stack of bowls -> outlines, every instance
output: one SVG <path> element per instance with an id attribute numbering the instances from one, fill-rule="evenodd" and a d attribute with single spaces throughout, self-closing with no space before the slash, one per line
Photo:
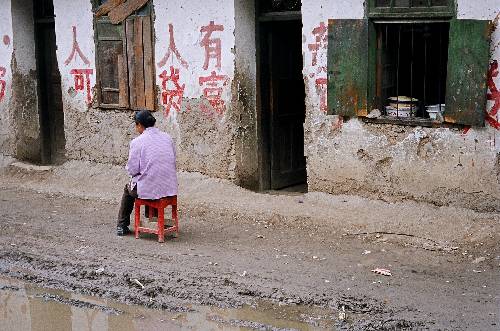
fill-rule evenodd
<path id="1" fill-rule="evenodd" d="M 389 100 L 389 106 L 386 106 L 386 112 L 388 116 L 401 117 L 414 117 L 418 110 L 417 102 L 418 104 L 418 99 L 413 98 L 405 96 L 397 96 L 395 97 L 391 97 L 387 100 Z"/>

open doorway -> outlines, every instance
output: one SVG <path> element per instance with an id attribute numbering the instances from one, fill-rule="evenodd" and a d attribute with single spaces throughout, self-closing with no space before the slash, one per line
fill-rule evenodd
<path id="1" fill-rule="evenodd" d="M 64 119 L 61 84 L 61 78 L 58 66 L 56 54 L 56 42 L 53 0 L 33 0 L 33 6 L 35 29 L 35 43 L 37 64 L 38 82 L 38 98 L 40 125 L 41 151 L 41 160 L 42 164 L 59 163 L 64 159 L 65 140 L 64 127 Z"/>
<path id="2" fill-rule="evenodd" d="M 260 88 L 262 135 L 261 140 L 264 146 L 262 159 L 265 177 L 263 186 L 273 190 L 281 189 L 306 191 L 306 161 L 304 155 L 304 132 L 303 125 L 305 118 L 305 87 L 302 72 L 303 65 L 302 50 L 302 27 L 300 7 L 300 1 L 261 1 L 258 7 L 259 21 Z"/>

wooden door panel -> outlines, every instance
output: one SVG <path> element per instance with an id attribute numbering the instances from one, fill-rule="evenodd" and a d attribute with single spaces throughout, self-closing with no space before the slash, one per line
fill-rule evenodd
<path id="1" fill-rule="evenodd" d="M 305 117 L 305 88 L 302 73 L 301 25 L 299 21 L 291 21 L 287 22 L 275 22 L 271 30 L 272 38 L 270 65 L 270 75 L 272 92 L 271 105 L 271 189 L 277 189 L 305 182 L 306 178 L 304 150 L 304 139 L 303 124 Z"/>

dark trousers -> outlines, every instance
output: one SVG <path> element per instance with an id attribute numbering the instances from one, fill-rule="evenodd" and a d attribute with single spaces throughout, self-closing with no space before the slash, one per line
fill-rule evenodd
<path id="1" fill-rule="evenodd" d="M 119 211 L 118 218 L 117 226 L 124 228 L 130 226 L 130 216 L 133 210 L 134 206 L 135 198 L 138 198 L 137 191 L 137 184 L 133 190 L 130 190 L 128 183 L 125 187 L 123 194 Z"/>

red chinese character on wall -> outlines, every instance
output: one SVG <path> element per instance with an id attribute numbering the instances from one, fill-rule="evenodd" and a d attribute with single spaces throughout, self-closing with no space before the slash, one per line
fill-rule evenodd
<path id="1" fill-rule="evenodd" d="M 310 74 L 310 78 L 314 78 L 316 77 L 315 81 L 316 91 L 320 101 L 320 108 L 322 112 L 327 112 L 327 79 L 326 77 L 327 67 L 325 62 L 320 65 L 318 60 L 319 56 L 325 53 L 327 48 L 328 41 L 328 37 L 327 33 L 328 31 L 327 26 L 324 22 L 320 22 L 320 24 L 311 31 L 314 37 L 314 43 L 308 44 L 308 48 L 311 53 L 311 66 L 314 68 L 315 72 Z"/>
<path id="2" fill-rule="evenodd" d="M 93 73 L 93 69 L 89 69 L 74 68 L 70 72 L 74 79 L 74 89 L 77 91 L 84 91 L 86 94 L 86 100 L 87 104 L 91 104 L 92 100 L 91 90 L 90 83 L 90 77 Z M 89 66 L 90 62 L 87 58 L 83 53 L 78 43 L 77 39 L 77 35 L 76 26 L 72 27 L 73 40 L 72 49 L 68 57 L 64 62 L 66 66 L 74 60 L 76 60 L 78 55 L 85 65 Z"/>
<path id="3" fill-rule="evenodd" d="M 224 31 L 223 25 L 218 25 L 214 24 L 214 21 L 210 21 L 209 26 L 202 26 L 200 32 L 205 33 L 203 38 L 200 43 L 201 46 L 205 47 L 205 61 L 203 67 L 204 70 L 208 70 L 210 59 L 216 59 L 215 67 L 220 70 L 221 66 L 221 38 L 211 38 L 213 32 Z"/>
<path id="4" fill-rule="evenodd" d="M 89 105 L 92 101 L 90 87 L 90 77 L 93 73 L 93 69 L 71 69 L 70 74 L 74 75 L 74 87 L 76 91 L 85 91 L 86 89 L 86 101 Z"/>
<path id="5" fill-rule="evenodd" d="M 64 63 L 67 65 L 74 59 L 76 59 L 76 55 L 78 55 L 87 66 L 91 64 L 90 63 L 86 56 L 82 52 L 77 40 L 77 35 L 76 26 L 72 26 L 73 39 L 72 50 L 70 54 Z"/>
<path id="6" fill-rule="evenodd" d="M 4 79 L 3 79 L 6 73 L 6 68 L 4 67 L 0 67 L 0 103 L 3 99 L 5 94 L 6 83 Z"/>
<path id="7" fill-rule="evenodd" d="M 489 91 L 487 95 L 487 99 L 494 102 L 492 109 L 488 112 L 487 110 L 486 118 L 487 122 L 493 127 L 498 130 L 500 130 L 500 123 L 497 116 L 498 112 L 500 108 L 500 92 L 496 86 L 494 79 L 498 76 L 499 72 L 498 67 L 498 63 L 495 59 L 490 65 L 488 75 L 488 79 L 487 83 Z"/>
<path id="8" fill-rule="evenodd" d="M 312 30 L 312 33 L 315 37 L 315 42 L 308 45 L 308 49 L 311 51 L 312 57 L 312 66 L 316 66 L 317 64 L 318 53 L 321 49 L 325 49 L 327 45 L 327 26 L 323 23 L 325 22 L 321 22 L 319 25 Z"/>
<path id="9" fill-rule="evenodd" d="M 229 78 L 225 75 L 217 75 L 215 71 L 212 71 L 210 76 L 204 77 L 199 77 L 199 86 L 205 86 L 203 89 L 203 94 L 204 98 L 208 101 L 215 111 L 216 113 L 221 114 L 224 112 L 225 104 L 223 98 L 222 100 L 223 86 L 227 85 Z M 204 111 L 207 112 L 207 110 Z"/>
<path id="10" fill-rule="evenodd" d="M 320 99 L 320 110 L 326 113 L 327 111 L 327 78 L 316 78 L 315 82 L 317 93 Z"/>
<path id="11" fill-rule="evenodd" d="M 175 43 L 173 25 L 169 23 L 169 47 L 166 53 L 162 59 L 157 63 L 158 67 L 162 67 L 166 64 L 172 53 L 174 54 L 180 63 L 184 68 L 188 68 L 188 63 L 181 56 L 177 48 Z"/>
<path id="12" fill-rule="evenodd" d="M 172 108 L 178 112 L 181 110 L 181 105 L 185 84 L 179 85 L 179 69 L 175 69 L 172 65 L 170 68 L 170 73 L 169 75 L 165 69 L 159 76 L 162 80 L 162 104 L 164 105 L 166 114 L 168 116 Z M 170 81 L 172 88 L 174 89 L 170 89 L 168 85 Z"/>

